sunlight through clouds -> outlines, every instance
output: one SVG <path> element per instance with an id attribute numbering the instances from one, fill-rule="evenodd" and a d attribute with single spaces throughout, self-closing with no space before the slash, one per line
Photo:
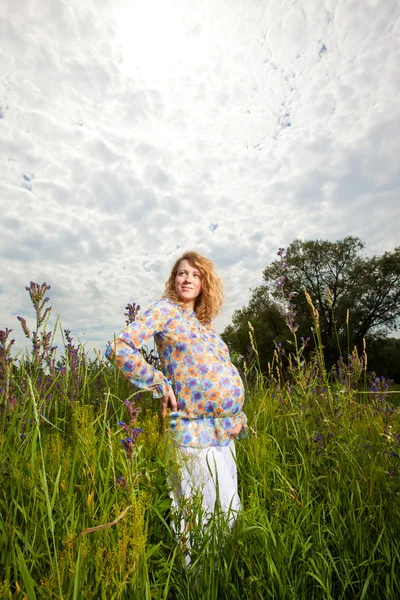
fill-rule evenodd
<path id="1" fill-rule="evenodd" d="M 211 58 L 214 42 L 211 29 L 206 29 L 196 17 L 195 5 L 188 11 L 186 2 L 165 2 L 165 0 L 149 0 L 145 2 L 138 0 L 129 1 L 117 17 L 117 30 L 116 41 L 121 47 L 122 60 L 121 71 L 128 76 L 137 77 L 149 84 L 162 85 L 164 79 L 180 78 L 197 67 L 208 63 Z"/>

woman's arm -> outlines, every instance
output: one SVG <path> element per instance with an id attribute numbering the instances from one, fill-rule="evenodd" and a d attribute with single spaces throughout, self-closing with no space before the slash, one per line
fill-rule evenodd
<path id="1" fill-rule="evenodd" d="M 154 335 L 166 331 L 169 323 L 176 314 L 176 309 L 172 303 L 162 300 L 151 307 L 119 334 L 106 350 L 106 356 L 117 365 L 130 382 L 139 388 L 152 390 L 154 398 L 167 397 L 171 388 L 167 378 L 153 366 L 146 362 L 139 349 Z"/>

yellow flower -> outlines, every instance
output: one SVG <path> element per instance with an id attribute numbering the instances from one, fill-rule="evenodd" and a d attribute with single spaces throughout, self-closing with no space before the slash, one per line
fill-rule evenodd
<path id="1" fill-rule="evenodd" d="M 92 515 L 94 511 L 94 489 L 92 489 L 92 490 L 89 494 L 87 500 L 87 504 L 88 510 L 90 515 Z"/>

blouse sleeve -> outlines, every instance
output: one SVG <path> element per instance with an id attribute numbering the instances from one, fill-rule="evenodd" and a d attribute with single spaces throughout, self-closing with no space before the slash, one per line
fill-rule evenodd
<path id="1" fill-rule="evenodd" d="M 153 336 L 166 331 L 170 322 L 174 318 L 176 311 L 173 305 L 164 301 L 160 301 L 152 306 L 118 335 L 113 342 L 109 344 L 105 353 L 107 358 L 115 363 L 132 384 L 140 388 L 152 391 L 154 399 L 164 396 L 170 386 L 168 380 L 158 369 L 146 362 L 139 349 Z"/>

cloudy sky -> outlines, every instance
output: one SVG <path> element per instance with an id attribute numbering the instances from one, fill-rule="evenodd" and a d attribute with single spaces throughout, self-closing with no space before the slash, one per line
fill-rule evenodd
<path id="1" fill-rule="evenodd" d="M 124 305 L 135 300 L 144 307 L 159 298 L 172 263 L 184 249 L 196 249 L 212 258 L 225 282 L 227 299 L 224 313 L 215 323 L 221 332 L 235 309 L 247 304 L 250 287 L 261 283 L 263 269 L 275 258 L 276 250 L 297 238 L 335 240 L 354 234 L 366 242 L 368 255 L 390 251 L 399 244 L 400 190 L 400 0 L 117 0 L 0 0 L 0 329 L 13 328 L 18 348 L 24 343 L 16 316 L 34 317 L 24 288 L 30 280 L 50 283 L 53 312 L 75 336 L 100 349 L 124 324 Z"/>

